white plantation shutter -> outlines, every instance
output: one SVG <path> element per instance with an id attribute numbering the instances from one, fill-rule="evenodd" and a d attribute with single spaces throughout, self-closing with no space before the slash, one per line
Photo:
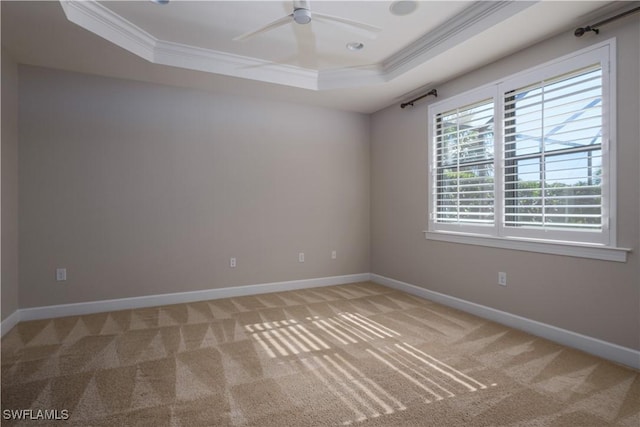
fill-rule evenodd
<path id="1" fill-rule="evenodd" d="M 613 40 L 510 77 L 500 82 L 429 105 L 430 188 L 429 199 L 429 231 L 464 234 L 510 240 L 528 240 L 586 244 L 615 245 L 615 90 L 615 74 L 609 71 L 615 57 Z"/>
<path id="2" fill-rule="evenodd" d="M 603 122 L 602 99 L 602 70 L 599 65 L 543 81 L 506 93 L 504 103 L 505 171 L 504 175 L 505 195 L 505 227 L 533 227 L 582 230 L 602 229 L 602 132 Z"/>
<path id="3" fill-rule="evenodd" d="M 494 168 L 494 103 L 492 98 L 436 114 L 434 134 L 434 150 L 435 165 L 433 172 L 435 187 L 434 209 L 432 216 L 435 222 L 442 224 L 455 224 L 492 225 L 495 220 L 495 210 L 494 195 L 495 191 Z"/>

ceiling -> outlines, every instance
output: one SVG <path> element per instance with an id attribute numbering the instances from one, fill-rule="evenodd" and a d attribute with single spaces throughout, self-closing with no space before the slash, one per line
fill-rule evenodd
<path id="1" fill-rule="evenodd" d="M 570 36 L 574 27 L 586 25 L 621 7 L 620 2 L 561 1 L 415 1 L 415 11 L 406 15 L 393 14 L 394 3 L 389 1 L 310 1 L 312 22 L 304 25 L 292 22 L 242 41 L 233 39 L 291 13 L 294 7 L 293 1 L 195 1 L 173 0 L 164 6 L 150 1 L 2 1 L 2 45 L 19 63 L 242 95 L 255 96 L 368 113 L 420 94 L 438 84 L 564 31 Z M 375 35 L 313 18 L 314 12 L 361 22 L 381 28 Z M 353 41 L 365 45 L 360 51 L 351 51 L 345 46 Z"/>

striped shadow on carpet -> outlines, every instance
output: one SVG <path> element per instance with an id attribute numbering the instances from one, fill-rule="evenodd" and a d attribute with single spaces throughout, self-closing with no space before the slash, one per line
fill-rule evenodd
<path id="1" fill-rule="evenodd" d="M 2 339 L 2 425 L 145 426 L 525 426 L 640 426 L 640 381 L 639 372 L 393 289 L 367 282 L 296 291 L 224 299 L 20 323 Z M 50 421 L 43 419 L 52 416 L 65 419 Z"/>

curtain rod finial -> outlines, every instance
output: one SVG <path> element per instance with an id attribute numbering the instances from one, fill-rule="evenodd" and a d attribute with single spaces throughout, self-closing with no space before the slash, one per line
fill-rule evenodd
<path id="1" fill-rule="evenodd" d="M 407 102 L 401 104 L 400 107 L 403 109 L 408 106 L 414 106 L 414 103 L 419 100 L 426 97 L 427 96 L 433 96 L 437 97 L 437 89 L 433 89 L 428 92 L 418 97 Z"/>

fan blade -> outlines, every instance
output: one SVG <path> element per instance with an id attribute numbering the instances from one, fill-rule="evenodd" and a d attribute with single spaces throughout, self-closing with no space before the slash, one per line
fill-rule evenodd
<path id="1" fill-rule="evenodd" d="M 241 35 L 234 38 L 233 37 L 233 41 L 242 41 L 252 37 L 258 34 L 263 33 L 292 22 L 293 14 L 288 14 L 290 15 L 285 16 L 274 21 L 258 29 Z"/>
<path id="2" fill-rule="evenodd" d="M 375 39 L 377 37 L 377 33 L 381 31 L 381 28 L 360 22 L 348 19 L 317 12 L 312 12 L 313 19 L 330 24 L 371 39 Z"/>
<path id="3" fill-rule="evenodd" d="M 302 25 L 295 25 L 294 30 L 297 47 L 297 60 L 299 66 L 306 69 L 318 69 L 318 62 L 317 43 L 315 34 L 310 26 Z"/>

